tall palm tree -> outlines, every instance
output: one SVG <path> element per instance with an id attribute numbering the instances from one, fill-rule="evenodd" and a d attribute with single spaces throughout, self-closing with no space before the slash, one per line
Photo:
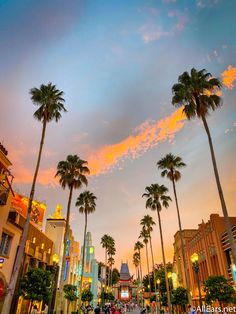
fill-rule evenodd
<path id="1" fill-rule="evenodd" d="M 108 259 L 109 270 L 110 272 L 109 277 L 108 286 L 112 287 L 112 280 L 113 266 L 115 263 L 115 259 L 112 257 L 115 255 L 110 255 L 110 257 Z"/>
<path id="2" fill-rule="evenodd" d="M 110 240 L 111 240 L 109 235 L 108 234 L 104 234 L 102 238 L 101 239 L 101 244 L 102 246 L 105 250 L 105 285 L 106 287 L 107 280 L 106 275 L 107 277 L 107 266 L 108 252 L 108 248 L 110 244 Z"/>
<path id="3" fill-rule="evenodd" d="M 168 153 L 164 158 L 160 159 L 157 163 L 158 169 L 162 169 L 161 175 L 162 177 L 166 177 L 170 180 L 172 181 L 173 188 L 176 205 L 178 220 L 180 236 L 181 244 L 182 257 L 183 263 L 186 286 L 188 293 L 188 299 L 190 305 L 191 303 L 191 299 L 189 287 L 189 280 L 187 272 L 187 268 L 185 252 L 184 247 L 183 236 L 182 227 L 179 208 L 177 195 L 176 190 L 176 185 L 175 183 L 181 179 L 181 172 L 178 170 L 186 166 L 181 157 Z"/>
<path id="4" fill-rule="evenodd" d="M 142 274 L 142 263 L 141 254 L 141 250 L 144 246 L 142 242 L 138 241 L 137 241 L 134 246 L 134 250 L 136 251 L 137 250 L 139 254 L 140 265 L 140 269 L 141 283 L 143 279 Z"/>
<path id="5" fill-rule="evenodd" d="M 57 122 L 61 119 L 61 113 L 67 111 L 64 106 L 65 101 L 63 97 L 64 92 L 57 89 L 56 86 L 51 83 L 47 85 L 42 84 L 39 89 L 35 87 L 30 90 L 30 94 L 33 104 L 39 107 L 34 114 L 34 118 L 42 123 L 42 131 L 40 145 L 34 174 L 29 199 L 27 212 L 27 216 L 18 250 L 14 267 L 8 289 L 9 292 L 6 297 L 2 311 L 7 314 L 9 313 L 12 300 L 16 286 L 17 280 L 22 263 L 29 227 L 31 217 L 32 205 L 33 200 L 34 196 L 36 183 L 39 170 L 42 153 L 45 137 L 47 124 L 53 120 Z"/>
<path id="6" fill-rule="evenodd" d="M 148 233 L 149 237 L 149 241 L 151 253 L 152 261 L 153 276 L 154 282 L 154 286 L 156 298 L 156 303 L 158 302 L 157 293 L 156 283 L 155 274 L 155 267 L 153 251 L 152 242 L 151 232 L 153 231 L 153 226 L 156 225 L 156 224 L 153 219 L 150 215 L 145 215 L 141 220 L 140 225 L 141 223 L 141 226 L 145 227 Z"/>
<path id="7" fill-rule="evenodd" d="M 115 243 L 114 239 L 110 236 L 109 235 L 110 239 L 109 244 L 107 249 L 107 253 L 109 257 L 108 260 L 109 269 L 108 280 L 108 286 L 109 288 L 112 283 L 112 265 L 114 265 L 114 261 L 115 263 L 113 256 L 114 256 L 116 252 Z"/>
<path id="8" fill-rule="evenodd" d="M 75 206 L 79 208 L 80 213 L 85 215 L 85 222 L 84 233 L 83 244 L 82 263 L 82 270 L 80 282 L 79 291 L 79 300 L 78 305 L 80 310 L 81 302 L 82 289 L 83 279 L 84 270 L 85 252 L 85 245 L 87 229 L 87 215 L 93 213 L 96 209 L 96 197 L 92 192 L 88 191 L 85 191 L 81 193 L 80 194 L 76 201 Z"/>
<path id="9" fill-rule="evenodd" d="M 172 88 L 173 97 L 172 98 L 172 104 L 177 107 L 184 106 L 183 112 L 189 120 L 197 117 L 202 120 L 208 138 L 213 166 L 217 186 L 222 209 L 225 221 L 234 263 L 236 265 L 236 246 L 233 237 L 231 223 L 228 215 L 228 211 L 226 205 L 218 171 L 212 140 L 206 117 L 210 114 L 210 110 L 216 111 L 222 104 L 222 98 L 216 94 L 221 89 L 222 85 L 219 79 L 213 77 L 211 73 L 208 73 L 205 69 L 198 71 L 194 68 L 192 68 L 190 74 L 186 72 L 179 76 L 178 83 L 174 84 Z"/>
<path id="10" fill-rule="evenodd" d="M 149 288 L 149 292 L 151 292 L 151 288 L 150 273 L 149 263 L 148 248 L 147 244 L 148 244 L 149 235 L 147 229 L 144 227 L 143 227 L 140 233 L 139 238 L 142 239 L 144 244 L 145 244 L 146 254 L 146 258 L 148 274 Z"/>
<path id="11" fill-rule="evenodd" d="M 147 198 L 146 203 L 146 208 L 150 208 L 152 210 L 157 212 L 159 227 L 161 241 L 162 255 L 164 268 L 165 272 L 165 276 L 167 292 L 167 296 L 169 312 L 172 313 L 170 296 L 170 292 L 168 279 L 167 272 L 165 255 L 164 248 L 164 244 L 163 237 L 161 220 L 160 213 L 162 209 L 162 207 L 168 208 L 169 207 L 169 203 L 172 199 L 170 197 L 166 195 L 168 191 L 168 190 L 164 185 L 154 184 L 150 184 L 152 185 L 145 188 L 146 194 L 145 192 L 142 196 Z"/>
<path id="12" fill-rule="evenodd" d="M 133 263 L 135 267 L 136 273 L 136 279 L 139 283 L 140 278 L 139 277 L 139 265 L 140 263 L 139 254 L 138 252 L 134 252 L 133 257 Z"/>
<path id="13" fill-rule="evenodd" d="M 69 189 L 69 196 L 67 206 L 66 223 L 64 235 L 64 244 L 62 262 L 60 281 L 60 294 L 61 300 L 60 304 L 61 308 L 61 312 L 63 310 L 63 306 L 64 298 L 62 297 L 63 293 L 64 275 L 65 266 L 66 258 L 66 251 L 67 243 L 69 236 L 69 227 L 70 211 L 73 192 L 74 189 L 78 189 L 82 187 L 82 185 L 87 185 L 88 184 L 86 175 L 90 174 L 87 166 L 87 162 L 81 159 L 76 155 L 68 155 L 66 160 L 58 162 L 57 171 L 55 177 L 59 177 L 59 182 L 64 190 L 67 186 Z"/>

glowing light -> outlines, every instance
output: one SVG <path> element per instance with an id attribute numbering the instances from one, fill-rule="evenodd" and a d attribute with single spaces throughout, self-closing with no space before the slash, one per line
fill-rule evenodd
<path id="1" fill-rule="evenodd" d="M 198 262 L 199 258 L 198 254 L 197 253 L 193 253 L 195 254 L 192 254 L 191 259 L 192 263 Z"/>

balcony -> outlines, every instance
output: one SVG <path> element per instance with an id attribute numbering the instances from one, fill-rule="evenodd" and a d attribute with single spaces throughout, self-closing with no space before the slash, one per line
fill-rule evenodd
<path id="1" fill-rule="evenodd" d="M 12 186 L 13 176 L 11 173 L 0 161 L 0 206 L 3 206 L 7 204 L 7 202 L 10 190 L 11 190 L 13 195 L 15 195 L 14 194 L 11 187 Z"/>
<path id="2" fill-rule="evenodd" d="M 0 206 L 3 206 L 7 204 L 7 203 L 9 192 L 10 189 L 4 185 L 6 183 L 3 181 L 1 182 L 0 183 Z"/>

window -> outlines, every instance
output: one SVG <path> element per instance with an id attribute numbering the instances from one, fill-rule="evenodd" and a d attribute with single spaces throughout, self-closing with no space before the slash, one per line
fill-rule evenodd
<path id="1" fill-rule="evenodd" d="M 2 235 L 0 247 L 0 255 L 4 256 L 8 256 L 9 254 L 10 247 L 12 239 L 12 238 L 13 237 L 8 234 L 4 232 L 3 231 Z"/>

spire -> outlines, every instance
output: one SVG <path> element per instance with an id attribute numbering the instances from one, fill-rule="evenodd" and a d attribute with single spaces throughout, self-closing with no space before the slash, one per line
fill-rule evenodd
<path id="1" fill-rule="evenodd" d="M 54 214 L 50 216 L 50 218 L 59 219 L 63 219 L 64 217 L 63 218 L 61 211 L 62 213 L 62 206 L 59 204 L 57 204 L 54 211 Z"/>

